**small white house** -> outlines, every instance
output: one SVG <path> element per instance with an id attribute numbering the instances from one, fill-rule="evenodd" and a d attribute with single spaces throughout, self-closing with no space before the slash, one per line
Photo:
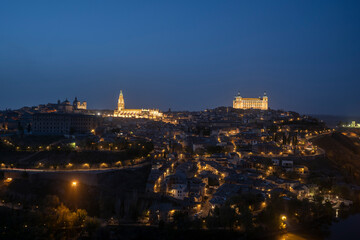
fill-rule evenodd
<path id="1" fill-rule="evenodd" d="M 178 184 L 174 185 L 172 189 L 171 188 L 169 192 L 171 196 L 177 199 L 182 200 L 186 197 L 188 196 L 188 192 L 186 188 L 186 185 L 184 184 Z"/>

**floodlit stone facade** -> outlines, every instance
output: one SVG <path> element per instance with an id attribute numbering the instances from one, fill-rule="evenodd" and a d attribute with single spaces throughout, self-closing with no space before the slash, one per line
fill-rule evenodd
<path id="1" fill-rule="evenodd" d="M 158 110 L 156 109 L 125 109 L 125 104 L 124 97 L 122 91 L 120 91 L 120 93 L 118 101 L 118 106 L 116 110 L 114 112 L 114 117 L 133 118 L 149 118 L 154 119 L 162 117 L 163 114 Z"/>
<path id="2" fill-rule="evenodd" d="M 265 91 L 263 97 L 255 98 L 243 98 L 238 92 L 238 94 L 233 101 L 233 108 L 240 109 L 253 109 L 268 110 L 268 98 L 266 94 L 266 92 Z"/>

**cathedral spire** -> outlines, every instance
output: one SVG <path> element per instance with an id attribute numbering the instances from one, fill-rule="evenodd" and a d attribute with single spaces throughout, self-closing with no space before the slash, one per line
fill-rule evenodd
<path id="1" fill-rule="evenodd" d="M 122 90 L 120 90 L 120 93 L 118 101 L 118 111 L 121 111 L 125 109 L 124 97 L 123 96 Z"/>

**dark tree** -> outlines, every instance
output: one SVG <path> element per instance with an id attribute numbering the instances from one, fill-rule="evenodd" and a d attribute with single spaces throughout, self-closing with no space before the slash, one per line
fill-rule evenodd
<path id="1" fill-rule="evenodd" d="M 18 131 L 21 136 L 25 135 L 24 134 L 24 129 L 21 124 L 22 123 L 18 122 Z"/>

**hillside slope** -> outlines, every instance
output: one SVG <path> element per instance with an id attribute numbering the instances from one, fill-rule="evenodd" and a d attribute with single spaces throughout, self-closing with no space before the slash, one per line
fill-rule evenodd
<path id="1" fill-rule="evenodd" d="M 339 132 L 336 132 L 330 135 L 326 135 L 313 140 L 314 144 L 320 147 L 326 151 L 327 158 L 340 169 L 344 176 L 346 176 L 347 180 L 355 183 L 360 184 L 360 142 L 358 138 L 345 136 L 345 135 Z"/>

